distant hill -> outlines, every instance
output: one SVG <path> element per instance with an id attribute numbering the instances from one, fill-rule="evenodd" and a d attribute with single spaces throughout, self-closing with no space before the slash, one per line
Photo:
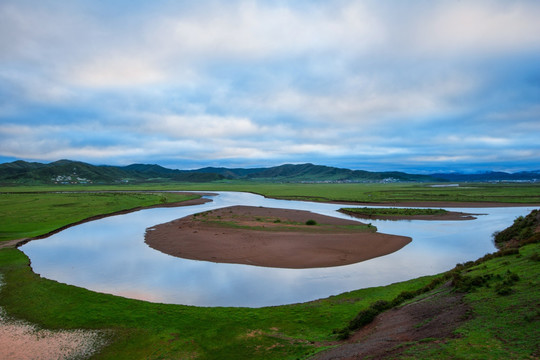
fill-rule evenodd
<path id="1" fill-rule="evenodd" d="M 208 182 L 223 179 L 221 175 L 209 173 L 198 173 L 190 171 L 173 170 L 156 165 L 135 164 L 123 167 L 102 165 L 98 166 L 70 160 L 62 160 L 46 164 L 30 163 L 22 161 L 0 164 L 0 183 L 9 184 L 101 184 L 124 183 L 161 182 L 171 181 L 200 182 Z"/>
<path id="2" fill-rule="evenodd" d="M 186 170 L 170 169 L 154 164 L 135 164 L 124 166 L 93 165 L 82 162 L 67 160 L 60 160 L 46 164 L 19 160 L 9 163 L 0 164 L 0 184 L 97 184 L 164 182 L 208 182 L 228 179 L 233 180 L 242 180 L 284 182 L 450 182 L 485 181 L 531 181 L 535 179 L 540 179 L 540 171 L 522 172 L 511 174 L 500 172 L 492 172 L 480 174 L 473 174 L 445 173 L 426 175 L 410 174 L 402 172 L 373 172 L 340 168 L 310 164 L 288 164 L 266 168 L 237 168 L 207 167 L 195 170 Z"/>
<path id="3" fill-rule="evenodd" d="M 427 175 L 415 175 L 398 172 L 372 172 L 360 170 L 354 170 L 324 166 L 307 163 L 307 164 L 296 165 L 288 164 L 269 168 L 246 175 L 248 179 L 271 180 L 302 181 L 330 181 L 353 182 L 361 182 L 384 181 L 389 182 L 406 181 L 421 182 L 438 181 L 434 177 Z"/>

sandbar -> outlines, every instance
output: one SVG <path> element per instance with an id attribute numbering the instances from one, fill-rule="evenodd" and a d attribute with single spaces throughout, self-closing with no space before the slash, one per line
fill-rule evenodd
<path id="1" fill-rule="evenodd" d="M 356 263 L 395 252 L 413 240 L 409 237 L 377 233 L 374 228 L 356 221 L 336 218 L 299 210 L 244 206 L 232 206 L 185 217 L 147 229 L 144 240 L 150 247 L 170 255 L 187 259 L 282 268 L 313 268 L 338 266 Z M 315 221 L 316 225 L 306 225 L 309 220 Z"/>

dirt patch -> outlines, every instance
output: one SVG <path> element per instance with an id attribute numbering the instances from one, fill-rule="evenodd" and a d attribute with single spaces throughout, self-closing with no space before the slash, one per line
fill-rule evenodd
<path id="1" fill-rule="evenodd" d="M 30 359 L 76 359 L 88 358 L 94 354 L 104 346 L 106 342 L 102 333 L 98 331 L 80 330 L 67 330 L 59 331 L 43 330 L 22 321 L 8 320 L 0 308 L 0 358 L 6 360 L 11 359 L 15 360 Z"/>
<path id="2" fill-rule="evenodd" d="M 375 228 L 358 222 L 321 215 L 305 211 L 245 206 L 234 206 L 189 216 L 147 229 L 144 240 L 150 247 L 173 256 L 195 260 L 286 268 L 308 268 L 337 266 L 355 263 L 397 251 L 410 242 L 412 238 L 400 236 L 376 233 Z M 312 221 L 315 225 L 306 225 Z"/>
<path id="3" fill-rule="evenodd" d="M 440 341 L 444 339 L 454 337 L 453 331 L 468 319 L 469 307 L 463 302 L 463 294 L 452 292 L 449 286 L 445 286 L 440 290 L 423 299 L 398 308 L 392 309 L 381 314 L 370 324 L 359 330 L 348 340 L 337 347 L 319 354 L 312 359 L 317 360 L 347 360 L 368 358 L 373 359 L 393 359 L 403 352 L 410 344 L 421 340 L 428 341 Z"/>
<path id="4" fill-rule="evenodd" d="M 81 359 L 88 358 L 103 348 L 107 343 L 105 331 L 87 330 L 75 329 L 77 330 L 50 330 L 40 329 L 36 326 L 21 320 L 16 320 L 8 317 L 3 309 L 0 307 L 0 359 L 7 360 L 41 359 L 45 360 L 50 359 Z M 0 273 L 0 286 L 1 288 L 3 279 Z"/>

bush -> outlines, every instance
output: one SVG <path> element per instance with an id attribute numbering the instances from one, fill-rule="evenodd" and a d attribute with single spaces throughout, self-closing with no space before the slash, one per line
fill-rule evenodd
<path id="1" fill-rule="evenodd" d="M 380 312 L 375 309 L 371 307 L 370 308 L 360 311 L 354 319 L 350 322 L 349 327 L 348 325 L 349 330 L 355 330 L 360 328 L 372 322 L 374 319 L 379 313 Z"/>
<path id="2" fill-rule="evenodd" d="M 309 219 L 311 220 L 307 220 L 305 224 L 308 225 L 317 225 L 317 222 L 315 220 Z"/>
<path id="3" fill-rule="evenodd" d="M 493 276 L 492 274 L 488 274 L 479 276 L 462 276 L 459 272 L 453 273 L 452 284 L 456 290 L 463 292 L 469 292 L 479 287 L 485 286 L 489 286 L 488 282 Z"/>
<path id="4" fill-rule="evenodd" d="M 379 300 L 374 303 L 369 307 L 379 312 L 381 312 L 390 308 L 391 307 L 391 303 L 385 300 Z"/>

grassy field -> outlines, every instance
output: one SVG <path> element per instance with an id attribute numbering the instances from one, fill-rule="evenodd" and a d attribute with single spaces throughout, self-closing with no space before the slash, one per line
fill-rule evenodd
<path id="1" fill-rule="evenodd" d="M 171 193 L 152 194 L 148 193 L 50 193 L 18 192 L 16 193 L 0 193 L 0 241 L 38 236 L 49 232 L 64 226 L 93 216 L 141 207 L 183 201 L 196 198 L 199 196 Z"/>
<path id="2" fill-rule="evenodd" d="M 496 202 L 511 203 L 540 204 L 540 184 L 498 184 L 470 183 L 457 187 L 432 187 L 427 184 L 404 183 L 388 184 L 315 184 L 289 183 L 263 183 L 257 182 L 223 181 L 224 182 L 130 185 L 106 186 L 69 186 L 5 187 L 1 188 L 2 192 L 62 191 L 136 190 L 191 190 L 214 191 L 242 191 L 255 193 L 268 197 L 284 199 L 296 199 L 316 201 L 344 201 L 373 203 L 384 202 L 394 203 L 399 202 L 437 201 L 452 202 Z"/>
<path id="3" fill-rule="evenodd" d="M 95 358 L 106 359 L 305 359 L 333 344 L 339 336 L 335 331 L 346 327 L 357 314 L 379 300 L 391 301 L 404 292 L 416 292 L 441 275 L 425 277 L 383 287 L 363 289 L 308 303 L 257 309 L 243 308 L 211 308 L 150 303 L 97 293 L 42 278 L 31 271 L 28 258 L 17 249 L 1 249 L 0 254 L 0 272 L 3 282 L 0 292 L 0 306 L 12 317 L 29 321 L 48 329 L 71 329 L 76 328 L 109 330 L 109 345 Z M 472 308 L 472 318 L 457 330 L 458 337 L 442 341 L 430 339 L 405 345 L 403 357 L 410 359 L 534 359 L 540 356 L 538 342 L 540 285 L 538 276 L 540 269 L 540 244 L 523 245 L 519 252 L 460 268 L 461 277 L 489 278 L 483 284 L 467 289 L 466 301 Z M 124 209 L 163 202 L 161 195 L 149 194 L 107 195 L 101 198 L 95 194 L 35 194 L 28 188 L 19 188 L 18 194 L 3 194 L 2 211 L 19 206 L 18 210 L 1 217 L 4 239 L 44 233 L 73 221 L 73 215 L 86 216 L 117 211 L 119 202 Z M 360 194 L 385 193 L 388 199 L 393 191 L 419 190 L 413 185 L 388 187 L 367 185 Z M 286 185 L 259 185 L 259 193 L 276 194 L 292 194 Z M 518 275 L 507 291 L 501 291 L 500 284 L 508 278 L 508 272 Z M 515 193 L 536 196 L 538 187 L 518 187 Z M 346 196 L 346 185 L 336 185 L 330 196 Z M 300 195 L 315 194 L 320 185 L 308 185 Z M 505 199 L 518 199 L 507 187 Z M 210 190 L 190 184 L 186 189 Z M 505 186 L 490 191 L 503 194 Z M 169 197 L 166 201 L 179 201 Z M 86 205 L 95 198 L 92 206 Z"/>

